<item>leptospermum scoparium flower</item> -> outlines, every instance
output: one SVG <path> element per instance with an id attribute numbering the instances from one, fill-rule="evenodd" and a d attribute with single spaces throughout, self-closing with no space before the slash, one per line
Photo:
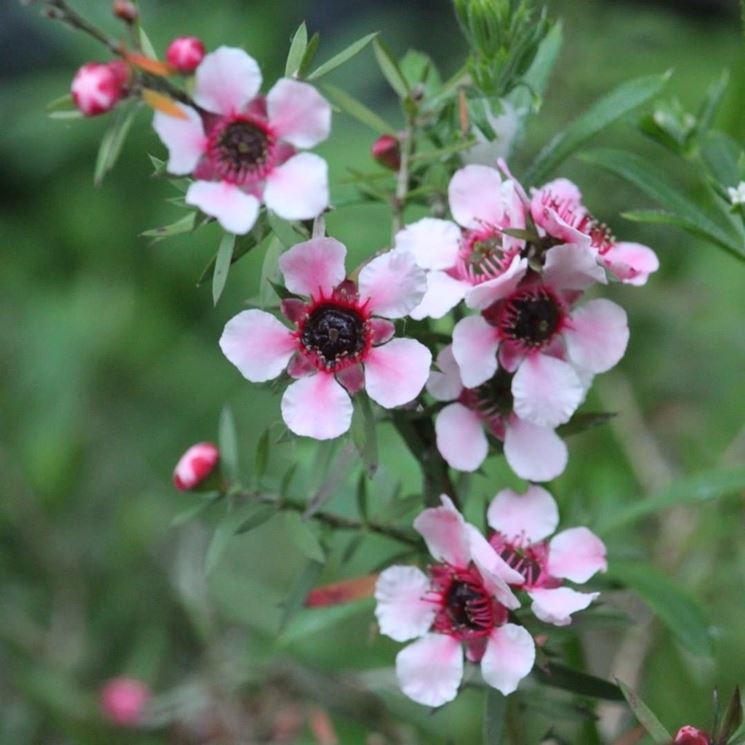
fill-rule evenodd
<path id="1" fill-rule="evenodd" d="M 575 527 L 560 532 L 547 540 L 554 532 L 559 522 L 559 514 L 556 502 L 546 490 L 538 486 L 531 486 L 523 495 L 508 489 L 499 492 L 489 505 L 487 515 L 488 524 L 495 532 L 488 541 L 506 562 L 522 576 L 521 582 L 510 585 L 526 591 L 532 602 L 531 611 L 542 621 L 559 626 L 569 625 L 572 614 L 588 607 L 599 593 L 582 593 L 562 585 L 564 579 L 579 584 L 585 583 L 596 573 L 607 569 L 606 550 L 602 541 L 586 527 Z"/>
<path id="2" fill-rule="evenodd" d="M 181 491 L 190 491 L 199 488 L 215 471 L 219 463 L 220 457 L 219 449 L 214 444 L 207 442 L 201 442 L 190 447 L 181 457 L 175 467 L 172 478 L 175 487 Z"/>
<path id="3" fill-rule="evenodd" d="M 220 345 L 225 355 L 250 382 L 263 382 L 276 378 L 285 370 L 297 380 L 288 387 L 282 398 L 282 416 L 289 429 L 297 434 L 319 439 L 332 439 L 349 430 L 353 411 L 350 395 L 365 389 L 370 398 L 385 408 L 393 408 L 410 402 L 421 392 L 428 378 L 432 359 L 430 351 L 417 340 L 393 337 L 396 328 L 389 319 L 403 318 L 419 303 L 424 292 L 426 279 L 410 255 L 402 252 L 387 252 L 373 259 L 360 270 L 358 283 L 345 279 L 345 246 L 331 238 L 316 238 L 295 246 L 280 257 L 279 264 L 288 291 L 308 299 L 293 298 L 282 301 L 282 312 L 296 327 L 291 330 L 269 313 L 256 309 L 244 311 L 229 321 L 220 340 Z"/>
<path id="4" fill-rule="evenodd" d="M 313 86 L 293 79 L 281 78 L 265 97 L 258 96 L 263 78 L 256 61 L 241 49 L 222 47 L 205 57 L 196 69 L 193 99 L 199 109 L 179 104 L 184 119 L 157 112 L 152 125 L 169 151 L 168 172 L 177 175 L 192 175 L 195 180 L 186 193 L 185 202 L 215 217 L 226 231 L 237 234 L 246 234 L 254 225 L 262 202 L 280 217 L 290 220 L 314 218 L 327 208 L 329 201 L 327 164 L 320 156 L 310 153 L 297 153 L 296 148 L 309 149 L 327 138 L 330 132 L 331 107 Z"/>
<path id="5" fill-rule="evenodd" d="M 574 305 L 586 287 L 604 278 L 592 255 L 576 244 L 563 244 L 548 249 L 540 274 L 525 267 L 500 283 L 476 288 L 470 299 L 471 304 L 483 309 L 481 315 L 464 318 L 456 326 L 453 333 L 453 354 L 460 368 L 461 377 L 466 387 L 477 387 L 492 378 L 499 366 L 514 375 L 511 385 L 515 413 L 521 418 L 541 426 L 553 428 L 567 421 L 582 402 L 593 375 L 611 369 L 623 357 L 629 336 L 626 313 L 620 306 L 606 299 L 594 299 L 578 307 Z"/>
<path id="6" fill-rule="evenodd" d="M 448 346 L 439 353 L 437 360 L 438 371 L 432 371 L 426 390 L 438 401 L 451 402 L 435 416 L 436 441 L 439 452 L 453 469 L 470 472 L 479 468 L 489 453 L 488 434 L 503 442 L 504 454 L 511 469 L 522 478 L 533 481 L 547 481 L 557 477 L 564 471 L 568 458 L 567 446 L 552 428 L 538 425 L 520 418 L 514 413 L 509 374 L 499 369 L 490 380 L 475 388 L 466 388 L 462 382 L 459 368 L 452 354 L 452 347 Z"/>
<path id="7" fill-rule="evenodd" d="M 398 653 L 396 660 L 397 677 L 404 693 L 413 700 L 428 706 L 441 706 L 456 697 L 464 672 L 464 652 L 469 661 L 480 663 L 481 672 L 486 683 L 507 695 L 515 691 L 519 683 L 532 669 L 535 659 L 535 644 L 529 632 L 523 626 L 508 622 L 508 611 L 519 607 L 519 602 L 506 583 L 521 583 L 521 575 L 509 567 L 474 526 L 467 524 L 449 498 L 443 495 L 443 506 L 425 510 L 415 520 L 414 527 L 422 535 L 436 563 L 425 573 L 413 566 L 392 566 L 381 573 L 376 586 L 376 616 L 382 633 L 399 642 L 417 639 Z"/>
<path id="8" fill-rule="evenodd" d="M 427 317 L 440 318 L 474 292 L 473 288 L 498 285 L 527 268 L 527 261 L 520 256 L 525 241 L 503 233 L 502 228 L 524 229 L 526 224 L 526 208 L 512 180 L 504 180 L 496 169 L 480 165 L 470 165 L 456 172 L 450 182 L 448 192 L 450 208 L 455 222 L 433 218 L 424 218 L 404 228 L 396 237 L 396 248 L 412 252 L 420 266 L 427 271 L 427 292 L 421 304 L 410 315 L 417 320 Z"/>
<path id="9" fill-rule="evenodd" d="M 76 107 L 87 117 L 97 116 L 106 113 L 115 107 L 125 93 L 130 74 L 126 64 L 120 59 L 105 63 L 91 62 L 84 65 L 79 69 L 73 79 L 71 86 L 71 94 Z"/>

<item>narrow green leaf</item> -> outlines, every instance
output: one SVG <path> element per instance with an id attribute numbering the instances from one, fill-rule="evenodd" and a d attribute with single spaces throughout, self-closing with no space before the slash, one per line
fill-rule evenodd
<path id="1" fill-rule="evenodd" d="M 264 523 L 277 512 L 273 507 L 261 504 L 254 502 L 248 502 L 226 513 L 217 526 L 208 546 L 205 558 L 204 570 L 205 574 L 210 574 L 221 560 L 232 538 L 239 533 L 245 533 Z"/>
<path id="2" fill-rule="evenodd" d="M 140 45 L 144 54 L 148 57 L 153 59 L 157 59 L 157 53 L 151 41 L 148 36 L 145 32 L 141 25 L 139 27 L 139 35 Z"/>
<path id="3" fill-rule="evenodd" d="M 368 502 L 368 496 L 367 479 L 365 473 L 360 473 L 358 480 L 356 494 L 358 512 L 361 520 L 366 523 L 369 517 Z"/>
<path id="4" fill-rule="evenodd" d="M 713 130 L 702 134 L 700 141 L 700 148 L 702 159 L 706 164 L 712 176 L 720 186 L 729 187 L 736 187 L 741 180 L 739 164 L 744 152 L 742 146 L 730 136 L 720 131 Z"/>
<path id="5" fill-rule="evenodd" d="M 94 172 L 94 184 L 99 187 L 105 176 L 114 166 L 120 154 L 138 109 L 137 106 L 120 105 L 115 109 L 111 125 L 104 135 L 98 151 Z"/>
<path id="6" fill-rule="evenodd" d="M 582 412 L 584 413 L 575 414 L 568 423 L 560 426 L 556 431 L 560 436 L 564 437 L 580 433 L 588 429 L 603 425 L 618 415 L 612 412 Z"/>
<path id="7" fill-rule="evenodd" d="M 219 245 L 215 261 L 212 284 L 212 290 L 213 304 L 217 305 L 225 286 L 232 261 L 235 244 L 236 236 L 230 233 L 224 233 Z"/>
<path id="8" fill-rule="evenodd" d="M 700 504 L 745 491 L 745 467 L 725 469 L 716 469 L 699 473 L 676 480 L 670 487 L 646 499 L 633 502 L 601 521 L 594 528 L 599 534 L 604 536 L 613 531 L 634 523 L 640 519 L 664 510 L 680 505 Z"/>
<path id="9" fill-rule="evenodd" d="M 270 436 L 270 431 L 268 428 L 261 436 L 257 444 L 255 459 L 255 467 L 254 476 L 258 484 L 265 475 L 269 458 Z"/>
<path id="10" fill-rule="evenodd" d="M 506 697 L 494 688 L 487 687 L 485 692 L 484 713 L 483 741 L 484 745 L 501 745 L 505 719 L 506 709 Z"/>
<path id="11" fill-rule="evenodd" d="M 355 460 L 355 448 L 347 442 L 344 447 L 340 450 L 330 465 L 324 464 L 323 472 L 325 475 L 321 484 L 309 502 L 303 517 L 306 519 L 310 517 L 316 512 L 338 491 L 349 475 Z"/>
<path id="12" fill-rule="evenodd" d="M 359 614 L 364 610 L 371 611 L 371 599 L 366 599 L 323 608 L 314 609 L 298 616 L 286 627 L 277 640 L 278 644 L 283 647 L 287 646 L 297 641 L 303 642 L 308 636 L 322 632 L 327 632 L 330 628 Z"/>
<path id="13" fill-rule="evenodd" d="M 369 398 L 365 393 L 361 393 L 354 397 L 354 414 L 351 431 L 352 440 L 363 462 L 368 478 L 372 478 L 378 470 L 378 450 L 376 421 Z"/>
<path id="14" fill-rule="evenodd" d="M 153 229 L 142 232 L 140 236 L 151 238 L 153 243 L 178 235 L 193 231 L 195 227 L 196 212 L 191 212 L 173 223 Z"/>
<path id="15" fill-rule="evenodd" d="M 713 123 L 727 89 L 730 77 L 729 71 L 725 69 L 718 80 L 713 83 L 709 88 L 698 114 L 698 128 L 699 132 L 705 132 L 710 129 Z"/>
<path id="16" fill-rule="evenodd" d="M 296 512 L 286 512 L 284 515 L 285 525 L 293 542 L 304 555 L 315 562 L 324 563 L 326 559 L 324 550 L 316 534 L 307 522 Z"/>
<path id="17" fill-rule="evenodd" d="M 374 32 L 365 36 L 351 44 L 326 62 L 322 64 L 307 76 L 307 80 L 315 80 L 327 74 L 352 58 L 365 48 L 367 45 L 377 37 L 378 32 Z"/>
<path id="18" fill-rule="evenodd" d="M 541 684 L 572 692 L 581 695 L 604 700 L 615 701 L 623 700 L 623 695 L 617 686 L 608 681 L 578 670 L 573 669 L 557 663 L 552 663 L 545 669 L 536 667 L 531 675 Z"/>
<path id="19" fill-rule="evenodd" d="M 74 119 L 83 117 L 82 113 L 75 104 L 71 94 L 66 94 L 48 103 L 45 109 L 47 114 L 50 118 L 59 119 Z"/>
<path id="20" fill-rule="evenodd" d="M 716 727 L 714 727 L 712 737 L 713 741 L 713 745 L 726 745 L 737 731 L 743 722 L 743 708 L 740 690 L 739 686 L 736 686 L 729 704 L 722 727 L 721 732 L 718 732 Z"/>
<path id="21" fill-rule="evenodd" d="M 226 474 L 232 483 L 237 480 L 239 471 L 238 442 L 234 418 L 231 410 L 229 406 L 225 406 L 222 411 L 220 417 L 218 431 L 218 439 L 220 454 L 220 458 Z"/>
<path id="22" fill-rule="evenodd" d="M 410 92 L 408 84 L 401 70 L 392 53 L 385 43 L 380 38 L 375 38 L 373 44 L 375 55 L 382 73 L 393 89 L 401 99 L 406 99 L 410 97 Z"/>
<path id="23" fill-rule="evenodd" d="M 618 679 L 618 684 L 626 700 L 640 724 L 644 727 L 656 745 L 669 745 L 672 741 L 672 736 L 645 703 L 625 684 Z"/>
<path id="24" fill-rule="evenodd" d="M 669 579 L 646 563 L 617 560 L 611 563 L 608 573 L 610 579 L 618 581 L 635 592 L 655 613 L 661 622 L 665 624 L 678 641 L 691 652 L 701 655 L 709 655 L 713 652 L 708 622 L 699 604 Z"/>
<path id="25" fill-rule="evenodd" d="M 430 98 L 438 93 L 442 86 L 442 80 L 435 64 L 430 56 L 414 49 L 407 51 L 400 63 L 401 72 L 411 88 L 419 85 L 424 93 L 425 98 Z"/>
<path id="26" fill-rule="evenodd" d="M 307 238 L 297 231 L 291 223 L 281 218 L 273 212 L 268 212 L 268 221 L 272 231 L 286 248 L 290 248 L 300 242 Z"/>
<path id="27" fill-rule="evenodd" d="M 324 84 L 322 89 L 326 96 L 345 113 L 351 116 L 361 123 L 380 134 L 385 134 L 394 132 L 395 128 L 376 113 L 369 109 L 363 104 L 342 90 L 330 84 Z"/>
<path id="28" fill-rule="evenodd" d="M 259 245 L 266 237 L 269 231 L 268 222 L 265 212 L 261 212 L 256 224 L 250 233 L 236 237 L 231 264 L 235 263 Z M 213 276 L 217 256 L 213 256 L 205 267 L 197 281 L 197 287 L 203 285 L 209 278 Z"/>
<path id="29" fill-rule="evenodd" d="M 305 569 L 299 574 L 290 591 L 282 604 L 282 614 L 280 622 L 280 631 L 284 630 L 289 622 L 302 607 L 308 593 L 317 583 L 323 569 L 323 564 L 316 561 L 311 560 L 306 565 Z"/>
<path id="30" fill-rule="evenodd" d="M 253 511 L 244 518 L 240 520 L 238 525 L 234 531 L 236 535 L 244 534 L 257 528 L 272 519 L 278 512 L 276 506 L 272 505 L 264 505 L 260 504 L 255 506 Z"/>
<path id="31" fill-rule="evenodd" d="M 308 41 L 307 26 L 303 21 L 296 31 L 293 37 L 288 54 L 285 67 L 285 77 L 291 77 L 299 71 L 303 58 L 307 49 Z"/>
<path id="32" fill-rule="evenodd" d="M 189 522 L 195 518 L 212 505 L 212 500 L 200 499 L 199 501 L 191 506 L 175 515 L 171 522 L 171 528 L 179 527 Z"/>
<path id="33" fill-rule="evenodd" d="M 301 79 L 305 78 L 308 72 L 309 67 L 314 61 L 318 48 L 320 40 L 320 34 L 317 32 L 312 35 L 309 41 L 302 60 L 299 67 L 297 75 Z"/>
<path id="34" fill-rule="evenodd" d="M 625 82 L 599 100 L 580 116 L 565 130 L 557 135 L 538 155 L 525 176 L 526 184 L 533 185 L 543 182 L 558 166 L 592 137 L 629 112 L 651 99 L 660 92 L 670 76 L 667 74 L 647 76 Z"/>

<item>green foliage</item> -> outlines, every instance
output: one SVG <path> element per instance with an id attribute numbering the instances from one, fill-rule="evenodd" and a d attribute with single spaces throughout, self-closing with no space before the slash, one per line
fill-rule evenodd
<path id="1" fill-rule="evenodd" d="M 639 721 L 648 733 L 656 745 L 669 745 L 672 740 L 672 736 L 665 728 L 645 703 L 623 682 L 619 681 L 619 685 L 626 700 L 638 721 Z"/>

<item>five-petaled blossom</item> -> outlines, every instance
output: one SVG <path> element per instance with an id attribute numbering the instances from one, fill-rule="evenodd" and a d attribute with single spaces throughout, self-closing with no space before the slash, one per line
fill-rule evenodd
<path id="1" fill-rule="evenodd" d="M 421 305 L 410 314 L 417 320 L 427 317 L 440 318 L 465 298 L 468 303 L 473 295 L 510 281 L 513 276 L 524 274 L 528 261 L 520 256 L 525 241 L 503 233 L 503 229 L 525 229 L 526 209 L 512 180 L 504 180 L 496 169 L 481 165 L 469 165 L 456 172 L 451 179 L 448 190 L 450 209 L 455 222 L 426 217 L 404 228 L 396 237 L 396 248 L 412 252 L 420 266 L 427 271 L 427 291 Z"/>
<path id="2" fill-rule="evenodd" d="M 547 481 L 557 477 L 564 471 L 568 458 L 567 446 L 552 428 L 538 425 L 518 417 L 514 412 L 509 375 L 500 370 L 488 381 L 475 388 L 466 388 L 463 384 L 458 366 L 452 354 L 452 346 L 447 346 L 439 354 L 437 360 L 438 371 L 432 371 L 427 386 L 428 393 L 438 401 L 451 402 L 436 415 L 435 426 L 437 447 L 443 457 L 452 468 L 463 471 L 473 471 L 479 468 L 487 456 L 489 449 L 487 433 L 503 442 L 504 455 L 510 467 L 521 478 L 532 481 Z"/>
<path id="3" fill-rule="evenodd" d="M 115 60 L 107 63 L 90 62 L 84 65 L 76 72 L 71 85 L 71 92 L 75 105 L 84 115 L 89 117 L 101 115 L 111 110 L 125 94 L 130 75 L 128 66 L 122 60 Z"/>
<path id="4" fill-rule="evenodd" d="M 288 291 L 308 299 L 292 298 L 282 301 L 283 314 L 295 325 L 291 331 L 270 313 L 255 309 L 243 311 L 227 323 L 219 343 L 225 355 L 250 382 L 261 382 L 277 378 L 285 368 L 294 381 L 282 397 L 282 416 L 289 429 L 299 435 L 322 439 L 337 438 L 350 428 L 353 409 L 350 397 L 364 388 L 371 399 L 387 409 L 412 402 L 427 382 L 432 359 L 430 351 L 417 340 L 393 337 L 396 328 L 389 319 L 404 318 L 420 300 L 425 290 L 425 277 L 408 253 L 390 251 L 375 258 L 362 268 L 357 283 L 345 279 L 345 246 L 331 238 L 316 238 L 295 246 L 280 257 L 279 264 Z"/>
<path id="5" fill-rule="evenodd" d="M 220 459 L 219 449 L 213 444 L 208 442 L 201 442 L 190 447 L 181 457 L 175 467 L 173 474 L 173 482 L 175 487 L 182 491 L 189 491 L 197 489 L 214 473 Z"/>
<path id="6" fill-rule="evenodd" d="M 486 682 L 506 695 L 515 691 L 519 683 L 532 669 L 535 659 L 535 644 L 529 632 L 523 627 L 508 621 L 508 611 L 519 607 L 519 602 L 506 583 L 520 583 L 522 576 L 509 567 L 474 526 L 466 523 L 449 498 L 443 495 L 443 506 L 425 510 L 415 520 L 414 527 L 423 537 L 436 563 L 425 573 L 413 566 L 392 566 L 381 573 L 376 586 L 376 614 L 381 632 L 398 642 L 417 639 L 398 653 L 396 660 L 397 677 L 404 693 L 416 702 L 433 707 L 447 703 L 456 697 L 464 673 L 464 652 L 469 661 L 480 663 L 481 674 Z"/>
<path id="7" fill-rule="evenodd" d="M 498 366 L 514 375 L 511 385 L 515 412 L 520 418 L 541 426 L 553 428 L 567 421 L 582 402 L 593 375 L 609 370 L 622 358 L 628 342 L 629 332 L 626 313 L 621 307 L 607 299 L 594 299 L 575 308 L 584 288 L 603 279 L 602 270 L 587 251 L 575 244 L 561 244 L 548 249 L 540 275 L 524 267 L 499 283 L 477 287 L 469 300 L 483 313 L 462 319 L 453 331 L 453 354 L 459 366 L 463 383 L 471 389 L 493 378 Z"/>
<path id="8" fill-rule="evenodd" d="M 532 602 L 531 608 L 535 616 L 544 622 L 560 626 L 569 625 L 572 614 L 588 607 L 599 593 L 582 593 L 562 585 L 564 579 L 579 584 L 585 583 L 596 573 L 607 569 L 606 550 L 602 541 L 586 527 L 569 528 L 556 534 L 548 541 L 559 523 L 559 514 L 556 502 L 546 490 L 538 486 L 531 486 L 523 495 L 508 489 L 499 492 L 488 507 L 487 522 L 495 532 L 488 540 L 504 561 L 521 575 L 521 581 L 509 585 L 526 591 Z"/>
<path id="9" fill-rule="evenodd" d="M 150 691 L 144 683 L 134 678 L 120 677 L 109 680 L 100 691 L 100 707 L 105 717 L 114 724 L 124 727 L 134 727 L 141 723 L 145 707 L 151 697 Z"/>
<path id="10" fill-rule="evenodd" d="M 256 222 L 261 202 L 281 217 L 290 220 L 314 218 L 324 211 L 329 202 L 327 164 L 320 156 L 310 153 L 297 153 L 295 148 L 308 149 L 326 139 L 330 132 L 331 110 L 327 101 L 309 84 L 287 78 L 280 79 L 264 97 L 258 95 L 263 78 L 256 61 L 241 49 L 222 47 L 205 57 L 196 69 L 193 99 L 199 109 L 179 104 L 184 119 L 159 112 L 154 116 L 154 128 L 169 151 L 168 171 L 176 175 L 192 175 L 195 180 L 186 192 L 186 202 L 215 217 L 227 232 L 246 234 Z"/>
<path id="11" fill-rule="evenodd" d="M 711 741 L 707 733 L 691 725 L 687 725 L 680 728 L 676 734 L 673 745 L 711 745 Z"/>

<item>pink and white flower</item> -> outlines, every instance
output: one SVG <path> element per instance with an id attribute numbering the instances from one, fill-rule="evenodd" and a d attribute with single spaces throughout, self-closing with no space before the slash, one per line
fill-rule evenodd
<path id="1" fill-rule="evenodd" d="M 508 489 L 499 492 L 488 507 L 487 522 L 495 532 L 489 539 L 491 545 L 505 562 L 521 575 L 521 581 L 509 585 L 526 591 L 532 602 L 531 609 L 537 618 L 552 625 L 565 626 L 571 622 L 571 615 L 588 607 L 600 593 L 582 593 L 562 585 L 564 579 L 582 585 L 596 573 L 607 569 L 606 550 L 602 541 L 586 527 L 576 527 L 559 532 L 549 541 L 559 522 L 559 514 L 556 502 L 546 490 L 538 486 L 531 486 L 523 495 Z"/>
<path id="2" fill-rule="evenodd" d="M 376 586 L 376 616 L 382 633 L 399 642 L 416 640 L 398 653 L 396 660 L 397 676 L 403 693 L 418 703 L 433 707 L 441 706 L 456 697 L 464 673 L 464 647 L 467 660 L 480 664 L 482 676 L 487 683 L 507 695 L 515 691 L 519 683 L 532 669 L 535 659 L 535 644 L 529 632 L 522 626 L 508 622 L 508 611 L 519 607 L 519 602 L 508 586 L 509 582 L 521 582 L 521 576 L 503 561 L 477 529 L 465 521 L 448 497 L 443 495 L 442 506 L 425 510 L 415 520 L 414 527 L 422 535 L 436 563 L 425 572 L 413 566 L 392 566 L 381 573 Z"/>
<path id="3" fill-rule="evenodd" d="M 107 63 L 90 62 L 84 65 L 76 72 L 71 85 L 71 93 L 76 107 L 87 117 L 97 116 L 106 113 L 112 109 L 125 94 L 130 75 L 128 66 L 122 60 L 115 60 Z"/>
<path id="4" fill-rule="evenodd" d="M 295 246 L 280 257 L 279 266 L 289 291 L 309 299 L 292 298 L 282 301 L 282 312 L 295 326 L 291 331 L 270 313 L 255 309 L 244 311 L 228 322 L 220 341 L 221 350 L 249 381 L 258 382 L 274 379 L 285 370 L 296 380 L 285 390 L 281 407 L 284 421 L 294 433 L 318 439 L 328 439 L 340 436 L 349 429 L 353 412 L 350 395 L 365 389 L 372 400 L 387 409 L 411 402 L 420 393 L 428 378 L 432 359 L 430 351 L 418 341 L 406 338 L 394 338 L 395 326 L 389 319 L 404 318 L 420 301 L 425 289 L 425 276 L 407 253 L 391 251 L 376 257 L 361 269 L 357 283 L 345 279 L 345 246 L 331 238 L 316 238 Z"/>
<path id="5" fill-rule="evenodd" d="M 202 442 L 191 446 L 180 458 L 173 472 L 173 482 L 175 487 L 182 491 L 191 491 L 199 488 L 213 473 L 217 467 L 220 459 L 220 454 L 217 446 L 208 442 Z"/>
<path id="6" fill-rule="evenodd" d="M 190 36 L 188 37 L 179 37 L 173 40 L 169 45 L 166 54 L 166 60 L 174 69 L 184 74 L 190 74 L 198 67 L 204 58 L 206 51 L 204 43 L 198 38 Z"/>
<path id="7" fill-rule="evenodd" d="M 685 725 L 678 730 L 672 745 L 711 745 L 711 740 L 709 736 L 706 732 L 691 725 Z"/>
<path id="8" fill-rule="evenodd" d="M 471 472 L 479 468 L 489 452 L 488 434 L 503 442 L 503 450 L 508 464 L 519 477 L 532 481 L 547 481 L 557 477 L 564 471 L 568 458 L 567 446 L 552 428 L 538 425 L 520 418 L 513 411 L 509 375 L 500 370 L 488 381 L 475 388 L 466 388 L 462 382 L 458 365 L 452 354 L 452 347 L 448 346 L 439 353 L 437 360 L 439 370 L 431 373 L 427 386 L 428 392 L 438 401 L 452 402 L 438 413 L 435 420 L 436 439 L 438 450 L 449 465 L 456 470 Z"/>
<path id="9" fill-rule="evenodd" d="M 470 388 L 478 387 L 493 377 L 499 364 L 506 372 L 514 373 L 511 385 L 515 413 L 519 418 L 543 427 L 554 428 L 568 420 L 583 401 L 592 376 L 610 369 L 622 358 L 628 342 L 629 334 L 626 313 L 620 306 L 606 299 L 594 299 L 580 306 L 574 307 L 583 289 L 598 280 L 598 272 L 602 270 L 587 251 L 575 244 L 561 244 L 547 251 L 542 273 L 528 276 L 519 285 L 485 286 L 478 288 L 477 307 L 483 308 L 482 315 L 466 317 L 456 325 L 453 335 L 453 354 L 459 366 L 463 384 Z"/>
<path id="10" fill-rule="evenodd" d="M 135 727 L 141 723 L 144 710 L 151 697 L 151 693 L 146 685 L 137 679 L 122 677 L 109 680 L 100 691 L 100 707 L 105 717 L 112 723 L 122 727 Z"/>
<path id="11" fill-rule="evenodd" d="M 198 109 L 178 104 L 185 118 L 178 118 L 159 112 L 154 116 L 154 128 L 169 151 L 168 171 L 176 175 L 192 175 L 195 180 L 187 191 L 186 202 L 215 217 L 226 231 L 244 235 L 254 226 L 261 202 L 281 217 L 290 220 L 314 218 L 325 210 L 329 202 L 327 163 L 315 154 L 296 151 L 313 147 L 329 136 L 331 117 L 331 107 L 312 85 L 288 78 L 281 78 L 264 97 L 258 95 L 263 78 L 256 61 L 241 49 L 222 47 L 206 56 L 196 69 L 194 99 Z"/>
<path id="12" fill-rule="evenodd" d="M 411 314 L 416 320 L 427 317 L 440 318 L 465 298 L 468 303 L 477 288 L 514 287 L 527 269 L 527 260 L 519 256 L 525 242 L 503 233 L 504 228 L 525 229 L 525 206 L 512 180 L 504 180 L 496 169 L 481 165 L 469 165 L 456 172 L 449 183 L 449 204 L 454 221 L 426 217 L 404 228 L 396 237 L 396 248 L 412 252 L 419 266 L 427 271 L 427 292 L 421 304 Z"/>
<path id="13" fill-rule="evenodd" d="M 530 202 L 530 212 L 538 229 L 561 242 L 572 243 L 588 247 L 601 265 L 622 282 L 634 285 L 645 285 L 650 274 L 659 269 L 659 261 L 653 249 L 641 244 L 617 241 L 607 226 L 595 219 L 582 203 L 582 196 L 578 187 L 570 181 L 562 178 L 548 183 L 533 192 Z"/>

